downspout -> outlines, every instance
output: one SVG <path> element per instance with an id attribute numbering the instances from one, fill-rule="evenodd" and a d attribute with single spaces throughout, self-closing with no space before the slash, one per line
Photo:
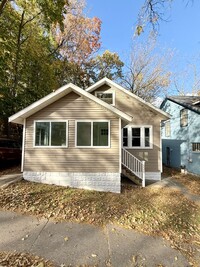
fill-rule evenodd
<path id="1" fill-rule="evenodd" d="M 160 168 L 161 174 L 163 172 L 163 168 L 162 157 L 162 122 L 160 122 L 160 166 L 161 164 Z"/>
<path id="2" fill-rule="evenodd" d="M 22 152 L 21 167 L 21 172 L 25 171 L 24 170 L 24 162 L 25 148 L 25 140 L 26 126 L 26 119 L 24 119 L 23 126 L 23 132 L 22 147 Z"/>
<path id="3" fill-rule="evenodd" d="M 121 160 L 122 154 L 121 156 L 122 146 L 122 135 L 121 122 L 121 118 L 119 118 L 119 172 L 121 175 L 122 171 L 122 165 L 121 161 L 122 159 Z"/>

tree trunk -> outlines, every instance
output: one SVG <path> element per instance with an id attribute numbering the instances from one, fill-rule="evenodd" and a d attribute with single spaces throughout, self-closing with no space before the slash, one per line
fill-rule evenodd
<path id="1" fill-rule="evenodd" d="M 19 62 L 19 58 L 21 46 L 21 37 L 23 26 L 25 11 L 23 11 L 21 17 L 21 19 L 19 27 L 17 40 L 16 55 L 14 66 L 13 72 L 14 74 L 13 88 L 11 92 L 12 96 L 15 97 L 17 85 L 18 85 L 19 76 L 18 71 Z"/>
<path id="2" fill-rule="evenodd" d="M 3 10 L 5 7 L 8 1 L 9 0 L 2 0 L 2 1 L 0 5 L 0 16 L 2 14 Z"/>

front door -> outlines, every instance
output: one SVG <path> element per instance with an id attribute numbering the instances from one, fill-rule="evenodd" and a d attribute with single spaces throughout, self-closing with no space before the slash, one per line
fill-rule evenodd
<path id="1" fill-rule="evenodd" d="M 171 161 L 170 154 L 170 147 L 166 147 L 166 152 L 167 166 L 171 167 L 170 166 Z"/>

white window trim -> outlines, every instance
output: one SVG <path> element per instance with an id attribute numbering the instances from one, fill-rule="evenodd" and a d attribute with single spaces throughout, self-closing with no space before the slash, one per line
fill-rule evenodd
<path id="1" fill-rule="evenodd" d="M 170 120 L 166 120 L 164 123 L 164 131 L 165 137 L 171 137 L 171 121 Z M 166 135 L 166 130 L 167 130 L 166 126 L 169 122 L 169 128 L 170 134 L 168 135 Z"/>
<path id="2" fill-rule="evenodd" d="M 200 153 L 200 151 L 193 151 L 193 143 L 200 143 L 200 142 L 192 142 L 191 144 L 192 148 L 191 149 L 192 153 L 196 154 Z"/>
<path id="3" fill-rule="evenodd" d="M 124 128 L 128 128 L 128 146 L 124 146 L 124 148 L 131 149 L 153 149 L 153 126 L 151 125 L 128 125 L 124 127 Z M 140 147 L 136 146 L 133 146 L 131 145 L 132 141 L 132 131 L 131 129 L 134 128 L 140 128 L 141 130 L 141 137 L 140 135 L 142 143 Z M 150 145 L 151 146 L 147 147 L 144 146 L 145 142 L 145 133 L 144 135 L 145 131 L 144 130 L 145 128 L 149 128 L 150 130 Z M 122 147 L 123 145 L 123 129 L 122 130 Z"/>
<path id="4" fill-rule="evenodd" d="M 33 147 L 36 148 L 48 149 L 51 148 L 68 148 L 68 120 L 50 120 L 46 119 L 48 120 L 34 120 L 34 130 L 33 143 Z M 41 146 L 35 145 L 36 129 L 36 123 L 38 122 L 51 122 L 49 123 L 54 122 L 66 122 L 66 145 L 64 146 L 50 146 L 52 145 L 46 146 Z M 51 136 L 51 126 L 50 128 L 50 138 Z M 51 142 L 51 137 L 50 139 L 50 144 Z"/>
<path id="5" fill-rule="evenodd" d="M 75 123 L 75 147 L 78 148 L 110 148 L 110 120 L 76 120 Z M 108 146 L 93 146 L 93 122 L 108 122 Z M 91 124 L 91 145 L 89 146 L 78 146 L 77 143 L 77 123 L 79 122 L 90 122 Z"/>
<path id="6" fill-rule="evenodd" d="M 98 92 L 99 93 L 106 94 L 112 94 L 113 103 L 109 105 L 114 106 L 115 106 L 115 91 L 95 91 L 95 96 L 99 99 L 103 101 L 103 100 L 97 97 Z M 108 104 L 110 103 L 105 102 Z"/>
<path id="7" fill-rule="evenodd" d="M 180 111 L 180 126 L 181 128 L 188 127 L 189 120 L 188 119 L 189 114 L 188 113 L 188 109 L 186 108 L 182 108 Z M 181 121 L 186 118 L 183 116 L 181 116 L 184 111 L 187 111 L 187 124 L 186 125 L 182 125 L 182 122 Z"/>

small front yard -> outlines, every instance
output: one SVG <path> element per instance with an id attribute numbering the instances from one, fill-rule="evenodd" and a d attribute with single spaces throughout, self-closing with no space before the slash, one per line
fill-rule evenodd
<path id="1" fill-rule="evenodd" d="M 155 188 L 136 188 L 127 185 L 123 187 L 122 194 L 116 194 L 74 189 L 56 186 L 33 183 L 25 181 L 22 181 L 12 185 L 5 189 L 0 191 L 0 209 L 14 211 L 48 218 L 58 221 L 68 221 L 83 222 L 103 226 L 108 223 L 113 223 L 145 233 L 149 235 L 159 235 L 171 242 L 171 246 L 178 249 L 187 256 L 190 261 L 194 263 L 194 255 L 200 248 L 200 207 L 183 196 L 179 191 L 168 188 L 157 189 Z M 195 182 L 200 186 L 200 180 Z"/>

